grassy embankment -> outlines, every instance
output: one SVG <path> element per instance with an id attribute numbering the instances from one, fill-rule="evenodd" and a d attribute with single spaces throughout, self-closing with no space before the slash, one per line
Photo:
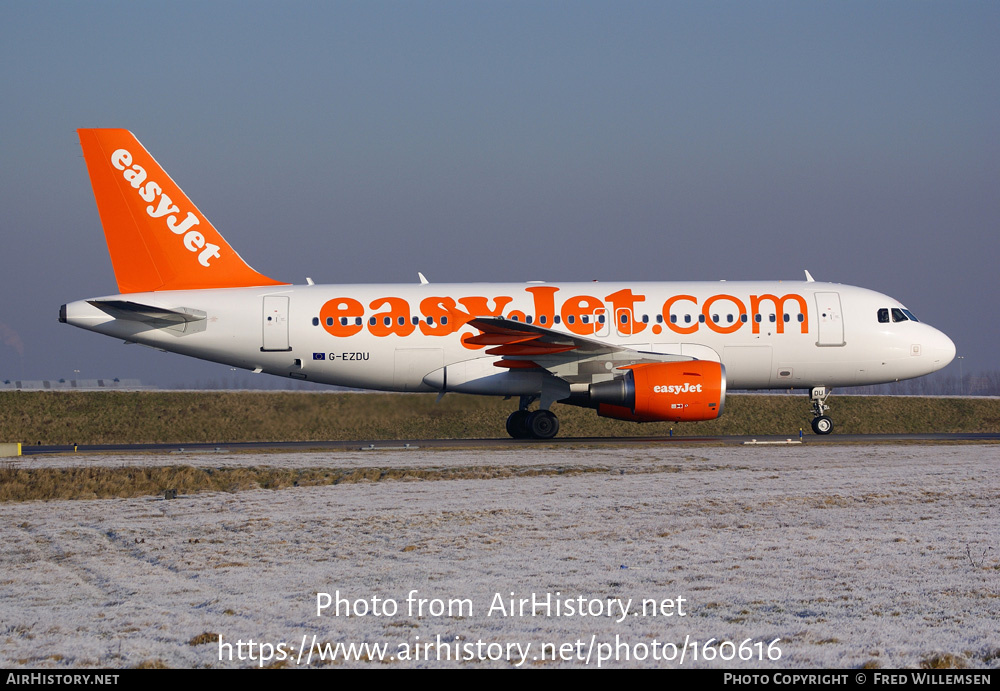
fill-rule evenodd
<path id="1" fill-rule="evenodd" d="M 514 403 L 496 399 L 451 395 L 437 405 L 431 395 L 257 393 L 119 392 L 0 392 L 0 441 L 20 441 L 29 444 L 280 441 L 504 437 L 503 424 Z M 0 466 L 0 501 L 149 496 L 169 487 L 185 494 L 203 490 L 222 491 L 406 479 L 450 479 L 568 472 L 564 468 L 453 466 L 427 469 L 355 468 L 278 469 L 274 468 L 102 467 L 28 469 L 13 461 Z M 732 396 L 727 400 L 723 419 L 703 423 L 642 425 L 598 418 L 592 411 L 559 406 L 563 436 L 665 436 L 672 427 L 676 435 L 765 434 L 796 435 L 800 426 L 808 427 L 809 411 L 805 396 Z M 1000 400 L 864 397 L 837 397 L 834 412 L 839 431 L 860 433 L 993 431 L 1000 427 Z M 607 472 L 596 467 L 569 472 Z"/>
<path id="2" fill-rule="evenodd" d="M 362 440 L 505 437 L 504 421 L 517 402 L 452 394 L 435 404 L 435 395 L 241 392 L 0 392 L 0 441 L 29 444 L 190 443 L 196 442 Z M 617 436 L 666 436 L 672 428 L 675 435 L 796 435 L 801 427 L 810 435 L 811 412 L 806 396 L 730 395 L 720 420 L 695 423 L 633 423 L 599 418 L 592 410 L 556 405 L 561 424 L 560 437 Z M 990 432 L 1000 429 L 1000 400 L 967 398 L 874 397 L 833 396 L 831 413 L 838 433 Z"/>
<path id="3" fill-rule="evenodd" d="M 234 492 L 253 489 L 274 489 L 394 480 L 428 480 L 479 479 L 549 475 L 575 475 L 589 473 L 607 473 L 609 469 L 595 466 L 569 469 L 559 467 L 469 466 L 454 465 L 430 468 L 388 468 L 380 467 L 348 468 L 327 467 L 322 468 L 286 469 L 260 466 L 217 468 L 184 465 L 151 467 L 111 467 L 23 468 L 12 462 L 0 465 L 0 503 L 39 500 L 118 498 L 158 495 L 168 488 L 176 490 L 180 496 L 202 491 Z"/>

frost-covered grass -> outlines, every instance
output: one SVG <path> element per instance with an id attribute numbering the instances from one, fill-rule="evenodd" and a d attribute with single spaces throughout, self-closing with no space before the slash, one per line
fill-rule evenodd
<path id="1" fill-rule="evenodd" d="M 829 446 L 778 448 L 517 449 L 498 451 L 419 451 L 288 454 L 191 454 L 183 463 L 204 468 L 247 466 L 389 468 L 427 471 L 404 480 L 183 495 L 174 501 L 155 497 L 0 504 L 0 667 L 252 666 L 252 661 L 218 661 L 219 641 L 300 645 L 303 636 L 330 643 L 387 643 L 390 655 L 435 640 L 531 645 L 527 666 L 583 666 L 584 662 L 531 660 L 545 641 L 585 651 L 592 641 L 645 646 L 692 641 L 778 642 L 778 661 L 693 661 L 690 647 L 683 666 L 771 667 L 950 666 L 990 667 L 1000 665 L 1000 534 L 997 530 L 1000 446 Z M 559 592 L 559 598 L 601 603 L 683 598 L 684 616 L 627 616 L 620 623 L 607 616 L 486 616 L 495 596 L 521 598 Z M 393 599 L 401 610 L 394 616 L 316 616 L 316 592 L 338 592 L 352 600 Z M 165 455 L 23 458 L 18 464 L 170 465 L 179 458 Z M 408 592 L 419 598 L 468 601 L 470 610 L 412 616 L 406 610 Z M 342 666 L 513 666 L 505 657 L 497 661 L 343 662 Z M 484 468 L 480 479 L 445 479 L 448 467 Z M 632 660 L 604 666 L 680 666 L 675 661 Z"/>

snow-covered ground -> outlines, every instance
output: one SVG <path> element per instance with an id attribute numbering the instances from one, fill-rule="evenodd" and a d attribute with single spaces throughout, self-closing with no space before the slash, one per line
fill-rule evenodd
<path id="1" fill-rule="evenodd" d="M 485 466 L 478 479 L 396 481 L 136 499 L 36 502 L 0 505 L 0 667 L 127 667 L 152 663 L 176 667 L 234 667 L 263 665 L 508 666 L 791 667 L 916 666 L 937 656 L 977 667 L 1000 666 L 1000 446 L 822 446 L 783 447 L 539 449 L 443 451 L 431 450 L 278 454 L 103 455 L 23 458 L 19 465 L 111 464 L 274 465 L 301 467 L 410 467 L 424 469 Z M 317 659 L 338 644 L 365 644 L 366 661 Z M 331 605 L 317 616 L 317 593 L 329 593 Z M 515 478 L 489 468 L 521 468 Z"/>

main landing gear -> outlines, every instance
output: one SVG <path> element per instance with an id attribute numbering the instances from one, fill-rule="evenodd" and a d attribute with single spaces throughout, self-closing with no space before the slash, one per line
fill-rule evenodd
<path id="1" fill-rule="evenodd" d="M 811 424 L 813 431 L 818 435 L 826 435 L 831 433 L 833 429 L 833 422 L 831 418 L 825 414 L 830 408 L 826 402 L 832 390 L 825 387 L 812 387 L 810 390 L 810 398 L 814 415 L 814 418 Z"/>
<path id="2" fill-rule="evenodd" d="M 506 422 L 506 430 L 511 437 L 517 439 L 550 439 L 556 436 L 559 430 L 559 421 L 557 416 L 549 410 L 528 411 L 528 406 L 535 398 L 522 395 L 519 409 L 510 414 Z"/>

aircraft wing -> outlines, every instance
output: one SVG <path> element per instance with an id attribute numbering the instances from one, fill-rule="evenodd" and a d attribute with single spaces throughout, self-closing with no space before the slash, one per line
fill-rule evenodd
<path id="1" fill-rule="evenodd" d="M 498 317 L 477 317 L 466 323 L 480 330 L 481 334 L 465 339 L 466 343 L 492 347 L 486 350 L 486 354 L 500 356 L 495 366 L 513 369 L 528 369 L 541 368 L 569 383 L 591 383 L 612 379 L 616 369 L 628 365 L 661 362 L 689 361 L 695 359 L 688 356 L 641 351 L 594 339 L 557 331 L 540 326 Z"/>

